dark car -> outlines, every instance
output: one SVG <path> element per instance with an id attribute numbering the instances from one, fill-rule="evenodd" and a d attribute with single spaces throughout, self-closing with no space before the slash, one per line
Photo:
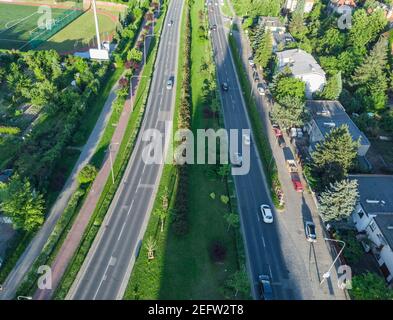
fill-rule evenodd
<path id="1" fill-rule="evenodd" d="M 217 30 L 217 26 L 215 23 L 211 28 L 211 30 L 216 31 Z"/>
<path id="2" fill-rule="evenodd" d="M 222 90 L 224 91 L 228 91 L 229 90 L 229 86 L 227 82 L 223 82 L 222 85 Z"/>
<path id="3" fill-rule="evenodd" d="M 315 225 L 314 223 L 310 221 L 306 221 L 305 226 L 306 237 L 309 242 L 316 242 L 316 232 Z"/>
<path id="4" fill-rule="evenodd" d="M 273 300 L 273 291 L 271 285 L 270 277 L 267 275 L 259 275 L 258 279 L 259 281 L 261 294 L 260 298 L 263 300 Z"/>

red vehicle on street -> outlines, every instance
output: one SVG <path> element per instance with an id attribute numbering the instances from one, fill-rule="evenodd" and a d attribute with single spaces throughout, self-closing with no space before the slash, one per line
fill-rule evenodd
<path id="1" fill-rule="evenodd" d="M 281 148 L 285 148 L 286 146 L 285 140 L 284 139 L 283 134 L 279 126 L 280 125 L 274 124 L 272 125 L 274 133 L 277 139 L 278 143 Z"/>
<path id="2" fill-rule="evenodd" d="M 295 191 L 299 192 L 303 192 L 304 190 L 304 189 L 301 182 L 300 178 L 297 172 L 293 172 L 292 174 L 291 172 L 291 178 Z"/>

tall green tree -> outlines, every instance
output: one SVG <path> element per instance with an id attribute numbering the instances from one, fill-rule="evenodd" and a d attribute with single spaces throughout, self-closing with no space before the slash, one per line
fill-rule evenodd
<path id="1" fill-rule="evenodd" d="M 38 227 L 42 225 L 44 221 L 44 200 L 42 195 L 34 191 L 27 179 L 22 179 L 18 174 L 14 174 L 7 185 L 2 192 L 2 197 L 0 205 L 0 210 L 3 211 L 6 216 L 11 218 L 16 229 L 22 229 L 28 232 L 32 232 L 38 229 Z"/>
<path id="2" fill-rule="evenodd" d="M 358 184 L 356 180 L 345 180 L 333 183 L 321 194 L 320 199 L 320 207 L 319 207 L 323 220 L 331 222 L 338 221 L 347 219 L 353 212 L 355 208 L 359 196 L 358 189 Z"/>
<path id="3" fill-rule="evenodd" d="M 354 276 L 352 280 L 352 290 L 349 291 L 354 300 L 393 300 L 393 290 L 388 288 L 384 279 L 380 276 L 376 274 L 371 272 L 367 272 L 367 273 Z"/>
<path id="4" fill-rule="evenodd" d="M 303 101 L 305 100 L 305 83 L 299 79 L 293 77 L 285 72 L 280 74 L 275 77 L 273 84 L 273 94 L 278 102 L 278 103 L 282 104 L 284 99 L 289 96 L 300 99 Z"/>
<path id="5" fill-rule="evenodd" d="M 332 100 L 336 100 L 340 96 L 342 89 L 342 83 L 341 72 L 338 72 L 338 73 L 334 75 L 329 78 L 326 85 L 323 90 L 321 94 L 322 99 Z"/>
<path id="6" fill-rule="evenodd" d="M 324 140 L 322 143 L 318 143 L 314 152 L 312 152 L 312 169 L 313 175 L 319 182 L 320 187 L 322 190 L 331 183 L 341 180 L 347 175 L 348 171 L 352 166 L 357 155 L 357 150 L 359 145 L 359 141 L 354 141 L 349 131 L 349 127 L 346 125 L 342 125 L 342 126 L 334 128 L 326 135 Z"/>
<path id="7" fill-rule="evenodd" d="M 269 62 L 272 57 L 273 52 L 272 33 L 268 30 L 267 29 L 264 33 L 258 48 L 256 49 L 255 56 L 255 60 L 262 68 L 266 68 Z"/>
<path id="8" fill-rule="evenodd" d="M 276 103 L 273 105 L 271 116 L 274 121 L 278 123 L 284 128 L 299 127 L 303 126 L 308 119 L 308 114 L 307 114 L 304 101 L 298 97 L 290 96 L 286 96 L 281 99 L 281 104 Z"/>

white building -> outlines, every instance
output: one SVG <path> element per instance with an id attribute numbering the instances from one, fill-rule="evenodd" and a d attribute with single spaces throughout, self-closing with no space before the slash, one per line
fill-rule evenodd
<path id="1" fill-rule="evenodd" d="M 368 238 L 369 242 L 365 247 L 369 247 L 376 259 L 383 274 L 388 282 L 392 284 L 393 276 L 393 176 L 375 175 L 356 175 L 349 178 L 358 180 L 360 199 L 354 213 L 352 214 L 352 218 L 359 233 L 358 239 L 363 239 Z"/>
<path id="2" fill-rule="evenodd" d="M 298 0 L 286 0 L 284 8 L 290 11 L 290 12 L 294 12 L 296 9 L 298 2 Z M 315 1 L 313 0 L 305 0 L 304 13 L 308 13 L 312 11 L 314 4 Z"/>
<path id="3" fill-rule="evenodd" d="M 275 53 L 278 59 L 278 67 L 280 71 L 286 67 L 289 67 L 294 77 L 299 79 L 306 83 L 306 98 L 311 99 L 314 93 L 318 91 L 322 91 L 326 83 L 326 74 L 320 66 L 316 61 L 312 55 L 300 49 L 293 49 Z"/>

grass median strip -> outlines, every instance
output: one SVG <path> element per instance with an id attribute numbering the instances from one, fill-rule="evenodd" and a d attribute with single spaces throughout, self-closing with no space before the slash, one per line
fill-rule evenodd
<path id="1" fill-rule="evenodd" d="M 229 177 L 219 175 L 220 165 L 186 165 L 188 184 L 187 190 L 180 190 L 178 170 L 174 165 L 165 165 L 160 184 L 160 188 L 153 209 L 138 258 L 135 264 L 124 299 L 203 299 L 248 298 L 249 287 L 237 295 L 230 283 L 233 275 L 241 270 L 244 264 L 244 250 L 238 226 L 231 226 L 226 219 L 230 213 L 236 216 L 236 205 L 233 188 Z M 183 18 L 179 66 L 187 66 L 184 60 L 187 50 L 184 46 L 186 33 L 192 31 L 191 60 L 191 70 L 180 69 L 178 79 L 183 79 L 187 73 L 191 72 L 192 104 L 192 117 L 191 124 L 192 130 L 209 128 L 216 129 L 221 128 L 222 118 L 220 111 L 212 52 L 208 36 L 207 19 L 203 0 L 190 1 L 191 8 L 189 17 L 186 6 Z M 177 234 L 174 222 L 179 206 L 179 194 L 186 192 L 187 214 L 187 232 L 181 235 Z M 175 118 L 180 116 L 182 102 L 181 96 L 182 88 L 178 87 Z M 168 214 L 165 218 L 163 230 L 161 232 L 161 219 L 159 213 L 168 201 Z M 148 259 L 152 242 L 154 246 L 154 259 Z M 188 17 L 191 21 L 191 29 L 186 29 Z M 244 282 L 248 282 L 246 274 Z"/>

